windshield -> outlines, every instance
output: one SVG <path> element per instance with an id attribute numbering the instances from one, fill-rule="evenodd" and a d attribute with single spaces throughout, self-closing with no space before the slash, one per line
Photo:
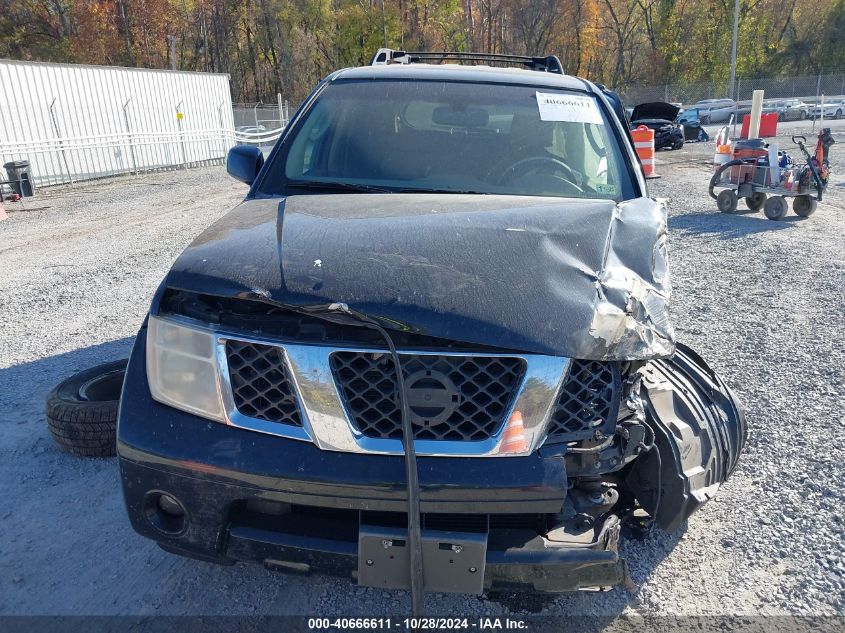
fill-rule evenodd
<path id="1" fill-rule="evenodd" d="M 269 167 L 260 188 L 263 193 L 282 194 L 298 193 L 301 189 L 478 193 L 620 199 L 634 198 L 633 184 L 617 140 L 599 103 L 590 94 L 522 86 L 433 81 L 338 81 L 328 85 L 289 136 Z"/>

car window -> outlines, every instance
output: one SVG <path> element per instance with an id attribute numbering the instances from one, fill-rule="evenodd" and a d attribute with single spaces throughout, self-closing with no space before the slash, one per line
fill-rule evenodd
<path id="1" fill-rule="evenodd" d="M 616 134 L 600 103 L 592 95 L 537 87 L 438 81 L 338 81 L 328 85 L 298 123 L 267 169 L 260 191 L 275 194 L 291 193 L 292 188 L 323 183 L 354 185 L 397 191 L 402 190 L 624 199 L 635 196 L 632 178 Z"/>

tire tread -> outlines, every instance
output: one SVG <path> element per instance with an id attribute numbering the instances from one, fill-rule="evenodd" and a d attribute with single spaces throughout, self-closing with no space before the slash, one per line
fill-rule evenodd
<path id="1" fill-rule="evenodd" d="M 100 402 L 91 402 L 80 400 L 78 396 L 79 386 L 99 373 L 108 373 L 125 369 L 127 361 L 121 360 L 97 366 L 80 372 L 56 385 L 47 395 L 45 407 L 49 431 L 60 448 L 71 454 L 82 457 L 104 457 L 116 455 L 116 428 L 119 400 L 112 400 Z"/>

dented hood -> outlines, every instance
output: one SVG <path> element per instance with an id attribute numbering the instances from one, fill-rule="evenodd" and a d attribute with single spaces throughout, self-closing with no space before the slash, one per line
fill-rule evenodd
<path id="1" fill-rule="evenodd" d="M 257 299 L 295 308 L 342 302 L 390 327 L 440 338 L 520 351 L 588 359 L 640 359 L 670 356 L 675 346 L 668 311 L 669 284 L 666 262 L 666 211 L 653 200 L 643 198 L 616 205 L 613 201 L 509 196 L 418 194 L 333 194 L 246 201 L 206 231 L 179 257 L 168 276 L 167 286 L 203 293 Z"/>

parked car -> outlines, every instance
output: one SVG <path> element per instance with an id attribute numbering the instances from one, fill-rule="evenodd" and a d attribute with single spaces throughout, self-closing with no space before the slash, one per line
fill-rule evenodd
<path id="1" fill-rule="evenodd" d="M 631 116 L 631 129 L 644 125 L 655 131 L 655 149 L 682 149 L 685 140 L 683 126 L 676 121 L 680 108 L 672 104 L 664 102 L 650 102 L 637 105 L 633 110 Z"/>
<path id="2" fill-rule="evenodd" d="M 823 108 L 825 118 L 840 119 L 845 113 L 845 99 L 835 100 L 836 101 L 825 102 Z M 814 119 L 820 118 L 822 112 L 822 108 L 821 104 L 816 104 L 809 107 L 808 112 L 808 117 Z"/>
<path id="3" fill-rule="evenodd" d="M 692 106 L 700 111 L 700 122 L 705 125 L 712 123 L 724 122 L 729 120 L 731 115 L 737 111 L 737 103 L 731 99 L 703 99 Z"/>
<path id="4" fill-rule="evenodd" d="M 807 118 L 808 110 L 810 106 L 797 99 L 790 100 L 768 101 L 764 103 L 762 113 L 777 113 L 779 121 L 783 121 L 802 120 Z"/>
<path id="5" fill-rule="evenodd" d="M 246 125 L 242 126 L 238 126 L 234 129 L 237 133 L 250 134 L 256 134 L 263 133 L 267 131 L 265 126 L 261 125 Z"/>
<path id="6" fill-rule="evenodd" d="M 417 606 L 423 590 L 474 593 L 495 589 L 553 592 L 614 586 L 628 576 L 617 548 L 623 522 L 638 530 L 653 521 L 672 531 L 716 492 L 735 467 L 745 436 L 745 421 L 733 394 L 696 353 L 676 343 L 669 314 L 666 211 L 649 196 L 619 101 L 592 83 L 564 75 L 556 57 L 491 57 L 522 69 L 431 63 L 446 59 L 468 62 L 467 54 L 409 54 L 382 48 L 374 59 L 393 63 L 333 71 L 306 100 L 266 161 L 257 147 L 234 146 L 227 157 L 228 173 L 251 186 L 245 200 L 204 232 L 180 255 L 156 292 L 128 362 L 120 406 L 117 442 L 126 508 L 134 528 L 169 552 L 213 562 L 256 561 L 278 571 L 340 573 L 367 587 L 411 588 Z"/>

